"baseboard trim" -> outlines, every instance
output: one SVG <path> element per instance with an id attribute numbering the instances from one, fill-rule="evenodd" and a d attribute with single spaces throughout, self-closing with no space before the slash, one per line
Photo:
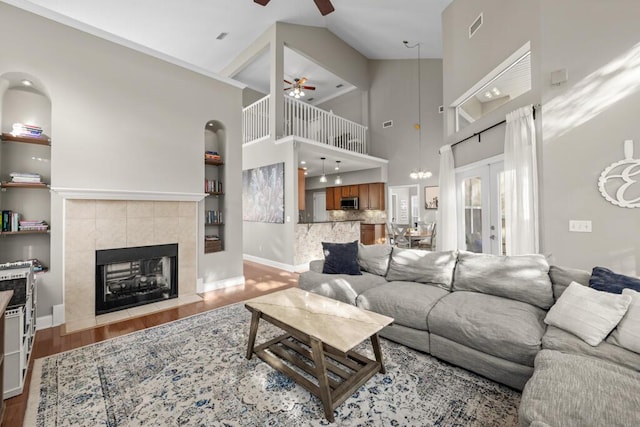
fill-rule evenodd
<path id="1" fill-rule="evenodd" d="M 204 283 L 200 280 L 198 281 L 197 288 L 197 293 L 202 293 L 233 286 L 242 285 L 246 282 L 244 276 L 238 276 L 230 278 Z"/>
<path id="2" fill-rule="evenodd" d="M 40 330 L 47 329 L 53 327 L 53 316 L 51 315 L 46 315 L 48 316 L 37 317 L 36 322 L 36 330 Z"/>
<path id="3" fill-rule="evenodd" d="M 275 261 L 247 254 L 243 254 L 243 259 L 276 268 L 284 270 L 290 272 L 303 272 L 309 270 L 309 263 L 306 263 L 297 265 L 293 265 L 282 263 Z"/>

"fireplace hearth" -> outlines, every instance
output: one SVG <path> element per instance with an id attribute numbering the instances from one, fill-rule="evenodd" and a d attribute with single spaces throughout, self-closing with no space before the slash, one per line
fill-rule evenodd
<path id="1" fill-rule="evenodd" d="M 177 281 L 178 277 L 177 259 L 178 244 L 159 245 L 102 250 L 96 250 L 96 286 L 95 311 L 97 315 L 178 297 Z"/>

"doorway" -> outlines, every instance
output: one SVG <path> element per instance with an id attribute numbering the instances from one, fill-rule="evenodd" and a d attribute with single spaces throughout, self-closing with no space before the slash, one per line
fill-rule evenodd
<path id="1" fill-rule="evenodd" d="M 421 221 L 420 216 L 420 203 L 419 184 L 413 185 L 388 186 L 388 217 L 390 222 L 400 224 L 405 224 L 411 226 Z"/>
<path id="2" fill-rule="evenodd" d="M 503 155 L 502 155 L 456 169 L 456 176 L 458 223 L 458 247 L 471 252 L 504 255 L 506 251 L 506 245 L 504 228 L 505 224 Z"/>
<path id="3" fill-rule="evenodd" d="M 313 192 L 313 222 L 322 222 L 327 221 L 326 198 L 326 192 Z"/>

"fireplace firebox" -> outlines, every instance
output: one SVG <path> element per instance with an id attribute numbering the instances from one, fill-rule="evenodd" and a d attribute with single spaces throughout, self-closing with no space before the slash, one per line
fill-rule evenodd
<path id="1" fill-rule="evenodd" d="M 173 244 L 113 249 L 96 251 L 96 287 L 95 310 L 97 315 L 164 300 L 178 297 L 178 244 Z"/>

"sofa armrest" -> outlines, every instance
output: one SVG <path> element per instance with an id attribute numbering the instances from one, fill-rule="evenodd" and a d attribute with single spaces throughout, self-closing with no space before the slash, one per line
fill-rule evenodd
<path id="1" fill-rule="evenodd" d="M 321 260 L 313 260 L 309 262 L 309 271 L 313 271 L 318 273 L 322 273 L 323 271 L 324 259 L 319 259 Z"/>

